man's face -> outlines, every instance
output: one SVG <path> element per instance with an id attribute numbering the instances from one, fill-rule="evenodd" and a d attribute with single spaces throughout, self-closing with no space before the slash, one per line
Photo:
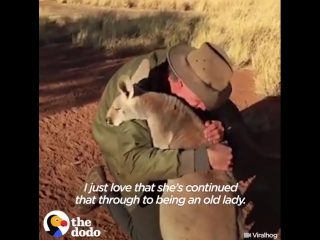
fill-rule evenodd
<path id="1" fill-rule="evenodd" d="M 171 79 L 170 75 L 168 78 L 170 84 L 171 92 L 176 95 L 182 98 L 192 107 L 201 109 L 205 111 L 206 109 L 205 105 L 189 88 L 185 85 L 181 79 L 175 80 Z"/>

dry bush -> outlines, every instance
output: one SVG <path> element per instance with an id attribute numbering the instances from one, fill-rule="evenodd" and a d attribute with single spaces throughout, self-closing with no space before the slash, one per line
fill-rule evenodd
<path id="1" fill-rule="evenodd" d="M 136 18 L 131 18 L 123 14 L 118 15 L 116 11 L 105 11 L 93 16 L 89 16 L 74 18 L 63 17 L 50 19 L 46 17 L 39 19 L 39 42 L 41 45 L 51 43 L 58 41 L 71 42 L 78 44 L 104 48 L 109 53 L 121 57 L 133 55 L 149 51 L 161 47 L 172 46 L 180 42 L 189 43 L 195 27 L 200 20 L 199 17 L 188 18 L 180 16 L 178 13 L 163 12 L 159 12 L 155 14 L 143 14 Z"/>
<path id="2" fill-rule="evenodd" d="M 130 14 L 118 14 L 114 11 L 109 11 L 90 17 L 89 16 L 76 19 L 64 19 L 64 28 L 74 43 L 89 44 L 95 46 L 102 47 L 115 54 L 127 55 L 149 51 L 155 48 L 172 45 L 181 42 L 189 43 L 197 47 L 205 41 L 212 41 L 225 48 L 236 66 L 240 68 L 248 67 L 255 71 L 256 75 L 255 87 L 258 94 L 266 96 L 280 95 L 280 0 L 274 0 L 180 0 L 65 0 L 59 2 L 115 7 L 120 7 L 162 10 L 147 14 L 142 11 L 139 17 L 130 18 Z M 40 32 L 39 39 L 40 43 L 49 43 L 53 39 L 61 38 L 52 36 L 52 21 L 40 19 L 39 28 Z M 180 14 L 171 10 L 193 11 L 198 13 Z M 46 28 L 47 24 L 49 26 L 48 35 Z"/>
<path id="3" fill-rule="evenodd" d="M 205 41 L 210 41 L 218 43 L 225 48 L 237 67 L 249 67 L 256 72 L 256 77 L 255 86 L 257 94 L 268 96 L 275 96 L 280 95 L 280 4 L 279 0 L 235 0 L 231 2 L 227 0 L 215 0 L 211 3 L 216 5 L 214 9 L 199 25 L 198 31 L 194 35 L 192 45 L 198 46 Z"/>

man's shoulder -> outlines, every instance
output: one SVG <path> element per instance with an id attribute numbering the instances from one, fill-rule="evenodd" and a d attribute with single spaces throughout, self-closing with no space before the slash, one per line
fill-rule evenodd
<path id="1" fill-rule="evenodd" d="M 166 61 L 166 53 L 167 53 L 166 49 L 161 49 L 153 51 L 147 54 L 141 55 L 132 59 L 132 60 L 123 65 L 119 70 L 118 73 L 119 76 L 124 75 L 131 77 L 135 72 L 138 68 L 143 59 L 147 59 L 149 62 L 150 66 L 150 70 L 158 66 L 165 61 Z"/>
<path id="2" fill-rule="evenodd" d="M 128 62 L 123 65 L 113 76 L 108 83 L 106 88 L 106 92 L 108 92 L 106 100 L 108 104 L 111 104 L 117 95 L 117 92 L 118 82 L 128 78 L 131 78 L 138 68 L 140 64 L 144 59 L 148 59 L 150 67 L 150 71 L 166 61 L 166 56 L 167 50 L 165 49 L 161 49 L 153 51 L 147 54 L 141 55 L 136 57 L 132 59 Z"/>

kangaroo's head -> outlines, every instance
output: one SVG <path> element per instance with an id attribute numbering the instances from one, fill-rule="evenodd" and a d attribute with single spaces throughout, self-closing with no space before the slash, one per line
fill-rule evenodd
<path id="1" fill-rule="evenodd" d="M 145 114 L 141 107 L 142 107 L 141 102 L 140 96 L 135 95 L 135 89 L 134 84 L 139 82 L 141 80 L 148 77 L 150 69 L 149 62 L 146 58 L 141 63 L 137 70 L 130 79 L 130 78 L 125 79 L 119 82 L 118 88 L 120 95 L 116 97 L 110 108 L 107 113 L 106 120 L 109 125 L 115 126 L 119 126 L 123 122 L 135 119 L 145 119 Z"/>

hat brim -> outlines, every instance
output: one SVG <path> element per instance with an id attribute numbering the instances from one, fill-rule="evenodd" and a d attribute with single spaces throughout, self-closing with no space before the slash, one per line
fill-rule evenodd
<path id="1" fill-rule="evenodd" d="M 185 44 L 181 44 L 170 48 L 167 54 L 167 59 L 170 66 L 173 72 L 188 85 L 187 82 L 191 81 L 188 79 L 192 78 L 197 77 L 192 71 L 186 59 L 187 59 L 187 55 L 194 50 L 195 50 L 195 48 Z"/>
<path id="2" fill-rule="evenodd" d="M 185 85 L 201 99 L 202 99 L 203 95 L 200 91 L 203 87 L 202 81 L 194 72 L 189 64 L 187 60 L 187 55 L 194 50 L 196 50 L 196 48 L 190 46 L 185 44 L 180 44 L 182 45 L 177 45 L 169 49 L 167 57 L 169 65 L 174 73 L 175 73 L 177 77 L 183 81 Z"/>
<path id="3" fill-rule="evenodd" d="M 187 60 L 187 55 L 194 50 L 196 50 L 196 48 L 190 46 L 185 44 L 181 44 L 170 48 L 167 53 L 167 58 L 169 65 L 174 73 L 185 83 L 187 87 L 195 93 L 205 104 L 208 110 L 213 110 L 220 106 L 230 98 L 232 88 L 230 83 L 227 88 L 221 92 L 219 92 L 213 89 L 209 89 L 205 87 L 203 82 L 195 73 L 192 69 Z"/>

